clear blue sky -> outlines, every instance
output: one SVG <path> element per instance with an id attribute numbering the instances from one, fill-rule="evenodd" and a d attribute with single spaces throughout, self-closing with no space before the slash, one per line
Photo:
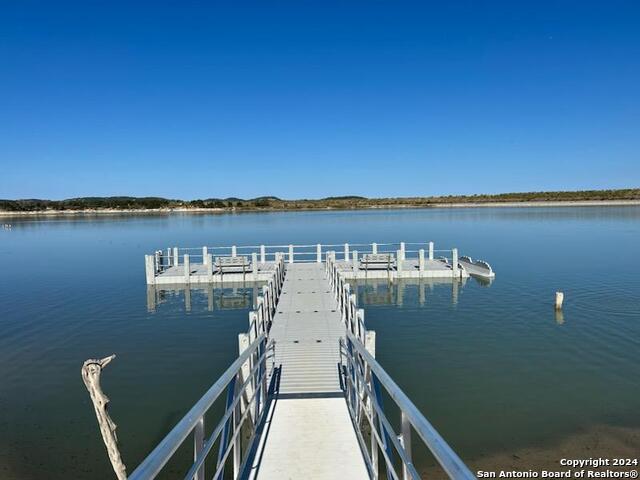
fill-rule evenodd
<path id="1" fill-rule="evenodd" d="M 276 195 L 285 198 L 314 198 L 332 195 L 402 196 L 545 190 L 638 187 L 640 183 L 640 2 L 403 2 L 399 1 L 323 2 L 220 2 L 33 2 L 1 2 L 0 21 L 0 198 L 62 198 L 92 195 L 154 195 L 177 198 Z"/>

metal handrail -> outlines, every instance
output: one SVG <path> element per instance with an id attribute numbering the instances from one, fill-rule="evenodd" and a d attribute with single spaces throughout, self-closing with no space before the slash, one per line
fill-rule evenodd
<path id="1" fill-rule="evenodd" d="M 129 476 L 129 480 L 154 479 L 193 430 L 202 423 L 202 431 L 204 426 L 203 421 L 204 416 L 209 409 L 241 371 L 244 364 L 251 360 L 261 346 L 264 347 L 256 363 L 259 365 L 265 362 L 268 349 L 272 348 L 272 344 L 266 344 L 266 336 L 263 332 L 251 344 L 229 367 L 188 412 Z M 200 445 L 200 451 L 195 452 L 196 459 L 200 459 L 205 445 Z M 251 383 L 251 374 L 244 384 L 244 388 Z M 228 416 L 225 415 L 218 426 L 228 421 Z M 264 410 L 266 391 L 264 391 L 262 401 Z M 239 395 L 243 394 L 242 390 Z"/>
<path id="2" fill-rule="evenodd" d="M 355 350 L 365 367 L 370 369 L 376 379 L 385 389 L 421 439 L 450 478 L 459 479 L 475 479 L 475 476 L 402 390 L 375 359 L 366 349 L 362 343 L 354 334 L 347 330 L 346 337 L 348 341 L 345 353 L 350 359 L 352 364 L 357 363 L 356 356 L 349 349 Z M 383 410 L 376 408 L 376 415 L 386 418 Z M 411 441 L 405 438 L 403 442 L 405 446 Z M 362 402 L 363 401 L 358 393 L 356 397 Z M 356 381 L 360 382 L 365 379 L 361 378 Z M 372 402 L 375 408 L 377 403 Z"/>

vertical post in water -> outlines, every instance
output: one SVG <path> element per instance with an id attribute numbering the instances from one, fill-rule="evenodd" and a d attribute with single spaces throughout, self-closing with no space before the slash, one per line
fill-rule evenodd
<path id="1" fill-rule="evenodd" d="M 294 261 L 293 245 L 290 244 L 289 247 L 289 263 L 293 263 Z"/>
<path id="2" fill-rule="evenodd" d="M 434 242 L 430 241 L 428 244 L 428 258 L 429 260 L 433 260 L 434 258 Z"/>
<path id="3" fill-rule="evenodd" d="M 425 262 L 424 249 L 420 249 L 419 252 L 419 272 L 424 272 L 425 264 Z"/>
<path id="4" fill-rule="evenodd" d="M 202 262 L 204 266 L 206 266 L 208 261 L 208 250 L 206 246 L 203 246 L 202 249 Z"/>
<path id="5" fill-rule="evenodd" d="M 377 243 L 372 243 L 372 254 L 377 254 Z"/>
<path id="6" fill-rule="evenodd" d="M 189 254 L 185 254 L 184 257 L 184 279 L 186 284 L 190 284 L 190 261 Z"/>
<path id="7" fill-rule="evenodd" d="M 397 278 L 401 278 L 402 274 L 403 264 L 403 254 L 402 250 L 398 250 L 396 253 L 397 258 L 396 261 Z"/>
<path id="8" fill-rule="evenodd" d="M 453 248 L 452 251 L 452 273 L 455 280 L 459 277 L 458 258 L 458 252 L 457 248 Z"/>
<path id="9" fill-rule="evenodd" d="M 206 266 L 207 278 L 208 283 L 212 283 L 213 281 L 213 259 L 212 254 L 207 254 L 207 262 Z"/>
<path id="10" fill-rule="evenodd" d="M 156 272 L 156 273 L 160 271 L 160 261 L 161 251 L 157 250 L 154 254 L 154 272 Z"/>
<path id="11" fill-rule="evenodd" d="M 402 260 L 405 260 L 405 242 L 400 242 L 400 249 Z"/>
<path id="12" fill-rule="evenodd" d="M 174 265 L 174 266 L 178 266 L 179 264 L 179 258 L 178 247 L 174 247 L 173 249 Z"/>
<path id="13" fill-rule="evenodd" d="M 317 258 L 316 262 L 319 263 L 323 262 L 322 261 L 322 249 L 321 244 L 317 244 Z"/>
<path id="14" fill-rule="evenodd" d="M 263 265 L 266 261 L 266 249 L 264 245 L 260 245 L 260 261 Z"/>
<path id="15" fill-rule="evenodd" d="M 155 275 L 154 256 L 150 255 L 145 255 L 145 265 L 146 281 L 147 285 L 155 285 Z"/>
<path id="16" fill-rule="evenodd" d="M 236 245 L 233 245 L 231 248 L 231 255 L 232 257 L 236 257 L 237 255 L 237 249 Z"/>
<path id="17" fill-rule="evenodd" d="M 344 245 L 344 258 L 345 262 L 348 262 L 349 260 L 349 245 L 350 244 L 346 243 Z"/>
<path id="18" fill-rule="evenodd" d="M 252 265 L 251 265 L 253 276 L 254 281 L 258 280 L 257 279 L 258 273 L 257 253 L 258 252 L 252 252 L 252 257 L 251 255 L 252 261 Z"/>
<path id="19" fill-rule="evenodd" d="M 354 250 L 352 254 L 352 259 L 353 263 L 352 267 L 353 269 L 354 275 L 357 275 L 358 267 L 358 251 L 356 250 Z"/>

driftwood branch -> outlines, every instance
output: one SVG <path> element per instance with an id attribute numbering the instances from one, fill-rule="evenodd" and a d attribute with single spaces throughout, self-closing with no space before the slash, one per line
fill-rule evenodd
<path id="1" fill-rule="evenodd" d="M 107 449 L 108 455 L 118 480 L 126 480 L 127 476 L 126 472 L 126 468 L 122 461 L 120 453 L 117 444 L 116 425 L 110 417 L 107 410 L 109 399 L 102 390 L 100 383 L 100 376 L 103 368 L 115 358 L 115 354 L 102 359 L 90 359 L 84 362 L 81 372 L 84 383 L 90 395 L 94 408 L 104 443 Z"/>

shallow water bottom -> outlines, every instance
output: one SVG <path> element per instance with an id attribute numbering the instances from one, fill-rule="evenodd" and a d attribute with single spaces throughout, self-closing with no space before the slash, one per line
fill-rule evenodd
<path id="1" fill-rule="evenodd" d="M 590 428 L 580 431 L 547 445 L 514 449 L 466 460 L 467 466 L 480 478 L 479 472 L 483 472 L 488 479 L 487 473 L 495 472 L 496 478 L 500 478 L 500 472 L 520 472 L 525 473 L 534 472 L 538 474 L 538 478 L 542 478 L 543 472 L 565 472 L 570 470 L 573 479 L 573 472 L 583 469 L 587 472 L 602 472 L 607 469 L 620 472 L 624 471 L 639 470 L 637 465 L 624 466 L 578 467 L 570 467 L 559 464 L 562 459 L 582 460 L 593 459 L 609 459 L 611 463 L 615 459 L 634 459 L 640 462 L 640 428 L 633 428 L 605 425 L 596 425 Z M 448 479 L 440 467 L 432 464 L 421 469 L 420 473 L 424 478 L 435 479 Z"/>

